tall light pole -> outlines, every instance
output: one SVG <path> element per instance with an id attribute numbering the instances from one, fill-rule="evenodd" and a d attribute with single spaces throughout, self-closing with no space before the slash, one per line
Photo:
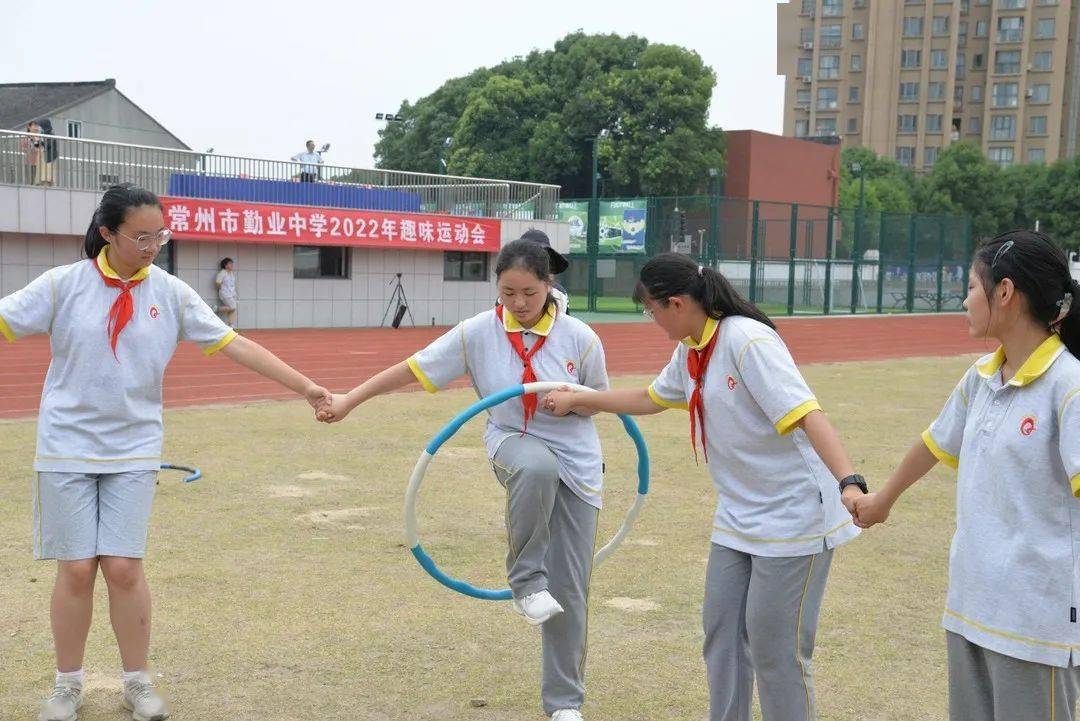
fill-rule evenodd
<path id="1" fill-rule="evenodd" d="M 856 213 L 855 236 L 853 242 L 851 259 L 852 267 L 851 314 L 857 313 L 859 287 L 860 283 L 859 255 L 864 226 L 865 202 L 865 175 L 863 165 L 859 162 L 852 162 L 851 170 L 859 179 L 859 203 Z"/>
<path id="2" fill-rule="evenodd" d="M 598 151 L 599 141 L 607 137 L 609 133 L 608 129 L 603 129 L 592 139 L 591 190 L 588 219 L 587 238 L 588 266 L 588 311 L 595 311 L 597 307 L 596 301 L 597 281 L 596 276 L 597 268 L 597 255 L 599 251 L 599 210 L 598 187 L 599 174 L 598 165 Z"/>

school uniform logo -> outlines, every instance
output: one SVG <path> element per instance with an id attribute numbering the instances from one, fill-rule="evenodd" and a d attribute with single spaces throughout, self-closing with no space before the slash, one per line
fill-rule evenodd
<path id="1" fill-rule="evenodd" d="M 1027 416 L 1020 422 L 1020 434 L 1026 437 L 1030 436 L 1036 432 L 1037 428 L 1037 419 L 1033 416 Z"/>
<path id="2" fill-rule="evenodd" d="M 568 360 L 566 363 L 566 370 L 569 376 L 574 376 L 576 370 L 576 366 L 573 361 Z"/>
<path id="3" fill-rule="evenodd" d="M 729 390 L 734 391 L 737 385 L 737 381 L 735 380 L 733 376 L 729 375 L 727 377 L 727 386 Z"/>
<path id="4" fill-rule="evenodd" d="M 159 315 L 159 308 L 155 305 L 151 305 L 149 309 L 149 315 L 151 319 L 156 319 Z"/>

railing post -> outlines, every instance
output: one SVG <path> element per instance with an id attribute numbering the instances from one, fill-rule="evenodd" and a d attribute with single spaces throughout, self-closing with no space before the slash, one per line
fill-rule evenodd
<path id="1" fill-rule="evenodd" d="M 750 259 L 749 298 L 751 302 L 757 302 L 757 273 L 758 261 L 759 231 L 760 202 L 756 200 L 752 202 L 752 223 L 751 236 Z"/>
<path id="2" fill-rule="evenodd" d="M 787 311 L 789 316 L 794 315 L 795 303 L 795 262 L 797 255 L 798 227 L 798 204 L 792 204 L 790 215 L 790 224 L 789 237 L 790 241 L 789 252 L 788 286 Z"/>
<path id="3" fill-rule="evenodd" d="M 827 236 L 826 240 L 827 244 L 826 250 L 825 269 L 824 287 L 823 291 L 824 301 L 824 312 L 827 316 L 831 313 L 832 301 L 832 266 L 833 256 L 835 251 L 834 246 L 835 239 L 834 237 L 835 209 L 829 206 L 827 214 L 827 227 L 826 232 Z"/>

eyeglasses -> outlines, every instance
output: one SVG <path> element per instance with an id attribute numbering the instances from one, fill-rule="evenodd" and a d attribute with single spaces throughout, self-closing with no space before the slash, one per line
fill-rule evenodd
<path id="1" fill-rule="evenodd" d="M 168 229 L 164 229 L 156 233 L 143 233 L 134 238 L 123 233 L 117 230 L 116 234 L 131 240 L 139 251 L 145 251 L 153 247 L 161 247 L 167 245 L 170 241 L 173 233 Z"/>

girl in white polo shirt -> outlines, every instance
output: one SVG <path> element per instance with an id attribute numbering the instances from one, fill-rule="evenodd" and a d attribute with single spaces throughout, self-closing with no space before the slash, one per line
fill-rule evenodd
<path id="1" fill-rule="evenodd" d="M 544 404 L 552 413 L 561 414 L 572 408 L 643 415 L 678 407 L 690 412 L 690 438 L 696 457 L 698 440 L 718 495 L 704 601 L 705 658 L 710 691 L 711 721 L 749 721 L 755 673 L 764 721 L 807 721 L 816 717 L 811 662 L 818 615 L 834 548 L 859 534 L 844 504 L 865 493 L 865 482 L 854 471 L 840 441 L 767 316 L 740 296 L 720 273 L 698 265 L 682 254 L 658 255 L 644 265 L 634 297 L 673 340 L 682 339 L 671 360 L 648 389 L 587 393 L 549 393 Z"/>
<path id="2" fill-rule="evenodd" d="M 970 335 L 1000 341 L 999 350 L 978 360 L 964 375 L 939 415 L 913 447 L 881 491 L 855 500 L 856 523 L 865 527 L 885 521 L 898 496 L 940 462 L 957 470 L 957 525 L 950 552 L 949 585 L 943 623 L 947 635 L 950 711 L 952 721 L 1073 721 L 1080 682 L 1080 395 L 1080 287 L 1071 275 L 1065 254 L 1047 235 L 1024 230 L 1005 233 L 981 247 L 972 266 L 965 305 Z"/>
<path id="3" fill-rule="evenodd" d="M 92 613 L 93 589 L 99 567 L 109 588 L 110 614 L 123 665 L 123 703 L 137 721 L 157 721 L 169 716 L 165 705 L 152 686 L 147 671 L 150 631 L 150 596 L 142 563 L 163 438 L 161 385 L 163 373 L 180 339 L 197 342 L 208 356 L 219 352 L 304 396 L 317 409 L 329 400 L 329 393 L 255 343 L 241 337 L 224 324 L 189 286 L 151 263 L 169 238 L 158 199 L 150 192 L 125 184 L 108 188 L 95 212 L 84 243 L 87 259 L 48 271 L 21 290 L 0 299 L 0 332 L 9 342 L 34 333 L 49 333 L 52 356 L 43 391 L 38 423 L 34 504 L 34 548 L 37 559 L 57 559 L 57 575 L 51 603 L 51 619 L 58 667 L 55 687 L 38 717 L 42 721 L 74 721 L 82 701 L 83 659 Z"/>
<path id="4" fill-rule="evenodd" d="M 532 625 L 542 625 L 543 649 L 542 708 L 555 721 L 580 721 L 584 694 L 588 594 L 598 511 L 601 505 L 602 463 L 598 434 L 587 411 L 563 419 L 537 412 L 538 400 L 534 394 L 493 407 L 489 413 L 484 439 L 495 474 L 507 492 L 508 553 L 506 567 L 515 609 Z M 566 381 L 605 391 L 608 384 L 603 349 L 596 334 L 584 323 L 559 311 L 551 292 L 551 250 L 525 238 L 504 245 L 495 262 L 500 305 L 464 321 L 412 357 L 380 373 L 344 395 L 333 395 L 331 410 L 319 414 L 326 422 L 340 420 L 361 402 L 418 380 L 428 392 L 435 392 L 462 375 L 468 375 L 480 397 L 529 381 Z"/>

